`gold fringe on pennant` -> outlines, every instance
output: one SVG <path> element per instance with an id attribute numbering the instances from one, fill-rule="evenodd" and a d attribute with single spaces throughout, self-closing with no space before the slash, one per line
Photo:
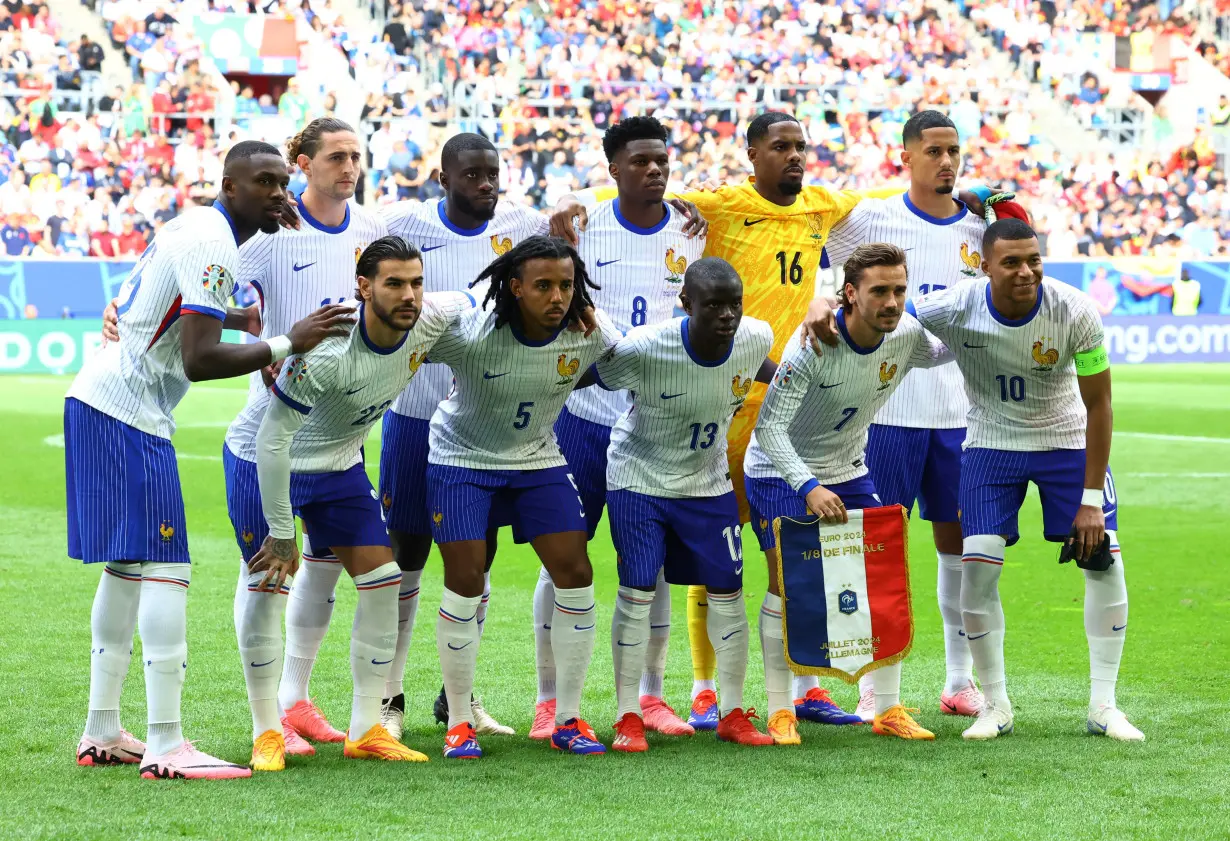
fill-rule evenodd
<path id="1" fill-rule="evenodd" d="M 874 660 L 852 674 L 844 670 L 832 667 L 819 667 L 798 663 L 790 657 L 787 623 L 788 596 L 785 592 L 780 532 L 780 524 L 783 519 L 802 525 L 818 525 L 821 518 L 815 517 L 807 521 L 786 517 L 775 518 L 772 524 L 777 552 L 776 568 L 779 588 L 782 592 L 782 625 L 784 650 L 786 662 L 794 674 L 835 677 L 848 684 L 856 684 L 864 675 L 879 669 L 902 662 L 912 650 L 914 631 L 909 563 L 909 516 L 901 505 L 896 505 L 901 514 L 903 526 L 903 561 L 905 572 L 909 629 L 908 641 L 902 651 L 882 660 Z"/>

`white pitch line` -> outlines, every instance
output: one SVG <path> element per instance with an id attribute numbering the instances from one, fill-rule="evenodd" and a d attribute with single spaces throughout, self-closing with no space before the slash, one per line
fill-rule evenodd
<path id="1" fill-rule="evenodd" d="M 1225 438 L 1152 433 L 1130 432 L 1124 432 L 1114 431 L 1113 437 L 1122 437 L 1152 440 L 1199 443 L 1230 444 L 1230 438 Z"/>
<path id="2" fill-rule="evenodd" d="M 1133 472 L 1129 473 L 1115 474 L 1119 475 L 1137 478 L 1168 478 L 1213 479 L 1230 478 L 1230 473 L 1224 472 L 1202 473 L 1176 473 L 1154 472 Z"/>

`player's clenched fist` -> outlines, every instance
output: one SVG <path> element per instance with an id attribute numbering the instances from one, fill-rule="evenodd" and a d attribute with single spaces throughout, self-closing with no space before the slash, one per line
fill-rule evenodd
<path id="1" fill-rule="evenodd" d="M 303 353 L 315 347 L 328 337 L 347 335 L 355 322 L 356 311 L 352 306 L 345 304 L 331 304 L 322 307 L 293 325 L 287 335 L 291 342 L 291 348 L 293 353 Z"/>
<path id="2" fill-rule="evenodd" d="M 808 509 L 827 524 L 844 524 L 848 522 L 848 518 L 845 506 L 839 496 L 822 486 L 817 486 L 808 493 L 805 500 Z"/>

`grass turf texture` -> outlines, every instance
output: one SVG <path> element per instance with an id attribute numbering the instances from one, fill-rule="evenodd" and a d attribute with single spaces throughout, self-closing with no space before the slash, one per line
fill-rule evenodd
<path id="1" fill-rule="evenodd" d="M 441 683 L 433 633 L 441 579 L 437 557 L 428 564 L 407 676 L 407 743 L 430 754 L 429 765 L 343 761 L 340 745 L 321 746 L 315 759 L 289 759 L 287 771 L 229 783 L 140 781 L 134 766 L 84 770 L 72 762 L 87 707 L 91 601 L 100 572 L 65 558 L 63 451 L 56 446 L 68 377 L 5 377 L 0 424 L 8 432 L 8 480 L 0 486 L 0 684 L 7 690 L 0 722 L 0 838 L 444 837 L 553 839 L 596 836 L 650 838 L 932 838 L 973 834 L 997 838 L 1227 838 L 1227 646 L 1230 642 L 1230 574 L 1222 562 L 1230 501 L 1230 366 L 1117 367 L 1114 457 L 1132 616 L 1117 698 L 1149 740 L 1138 746 L 1085 735 L 1088 663 L 1082 621 L 1082 578 L 1077 568 L 1056 566 L 1056 546 L 1041 542 L 1037 498 L 1031 494 L 1022 517 L 1022 543 L 1009 551 L 1003 581 L 1009 686 L 1016 708 L 1016 735 L 990 744 L 965 744 L 959 734 L 969 720 L 939 715 L 938 696 L 944 673 L 940 618 L 933 594 L 936 566 L 927 524 L 916 522 L 910 534 L 917 638 L 904 672 L 903 698 L 938 735 L 936 743 L 906 743 L 873 735 L 868 727 L 802 727 L 802 747 L 747 749 L 716 742 L 710 733 L 677 740 L 652 735 L 647 756 L 567 757 L 526 739 L 535 693 L 530 601 L 537 571 L 533 552 L 506 539 L 496 563 L 476 686 L 488 709 L 520 735 L 484 738 L 485 759 L 472 764 L 441 759 L 443 729 L 430 720 L 430 706 Z M 189 603 L 189 664 L 184 704 L 185 733 L 207 751 L 242 763 L 250 754 L 250 721 L 231 617 L 238 554 L 226 515 L 220 451 L 224 428 L 244 401 L 243 384 L 236 382 L 194 386 L 177 412 L 179 453 L 195 567 Z M 584 714 L 608 743 L 615 709 L 608 626 L 617 584 L 606 526 L 592 548 L 601 630 L 584 696 Z M 336 725 L 345 728 L 349 710 L 348 640 L 355 592 L 343 576 L 334 617 L 312 684 L 315 698 Z M 685 711 L 691 679 L 683 591 L 676 588 L 667 700 Z M 763 706 L 763 681 L 754 627 L 766 576 L 748 532 L 745 592 L 753 633 L 746 700 Z M 123 698 L 122 721 L 140 737 L 145 730 L 139 647 Z M 827 681 L 839 703 L 853 709 L 856 691 Z M 378 459 L 375 437 L 366 449 L 373 480 Z"/>

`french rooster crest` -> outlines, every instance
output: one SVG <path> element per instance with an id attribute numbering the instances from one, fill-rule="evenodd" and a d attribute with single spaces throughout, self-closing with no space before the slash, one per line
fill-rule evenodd
<path id="1" fill-rule="evenodd" d="M 491 235 L 490 240 L 494 252 L 498 255 L 502 255 L 508 252 L 512 247 L 512 243 L 510 237 L 500 237 L 496 235 Z"/>
<path id="2" fill-rule="evenodd" d="M 578 372 L 580 365 L 580 361 L 577 357 L 569 361 L 566 354 L 560 354 L 557 360 L 557 372 L 561 375 L 561 380 L 556 384 L 561 385 L 569 384 Z"/>
<path id="3" fill-rule="evenodd" d="M 881 363 L 879 370 L 879 377 L 881 384 L 879 390 L 887 389 L 890 385 L 893 378 L 898 371 L 898 367 L 895 363 L 890 366 L 887 361 Z"/>
<path id="4" fill-rule="evenodd" d="M 688 264 L 687 258 L 681 255 L 676 256 L 673 248 L 669 248 L 665 256 L 665 264 L 668 271 L 668 275 L 666 281 L 670 283 L 681 283 Z"/>
<path id="5" fill-rule="evenodd" d="M 1032 346 L 1031 355 L 1033 359 L 1039 366 L 1034 370 L 1045 371 L 1050 370 L 1059 362 L 1059 354 L 1057 350 L 1052 347 L 1043 352 L 1044 342 L 1050 342 L 1045 336 L 1041 341 L 1035 341 Z"/>
<path id="6" fill-rule="evenodd" d="M 753 383 L 753 379 L 749 377 L 745 379 L 736 373 L 732 379 L 731 390 L 735 400 L 735 405 L 740 405 L 745 401 Z"/>
<path id="7" fill-rule="evenodd" d="M 980 267 L 982 259 L 980 253 L 976 251 L 971 252 L 967 243 L 962 243 L 960 250 L 960 258 L 967 268 L 961 270 L 962 274 L 969 276 L 975 276 Z"/>
<path id="8" fill-rule="evenodd" d="M 174 527 L 167 521 L 163 521 L 159 527 L 159 532 L 162 542 L 169 543 L 172 539 L 175 533 Z"/>

